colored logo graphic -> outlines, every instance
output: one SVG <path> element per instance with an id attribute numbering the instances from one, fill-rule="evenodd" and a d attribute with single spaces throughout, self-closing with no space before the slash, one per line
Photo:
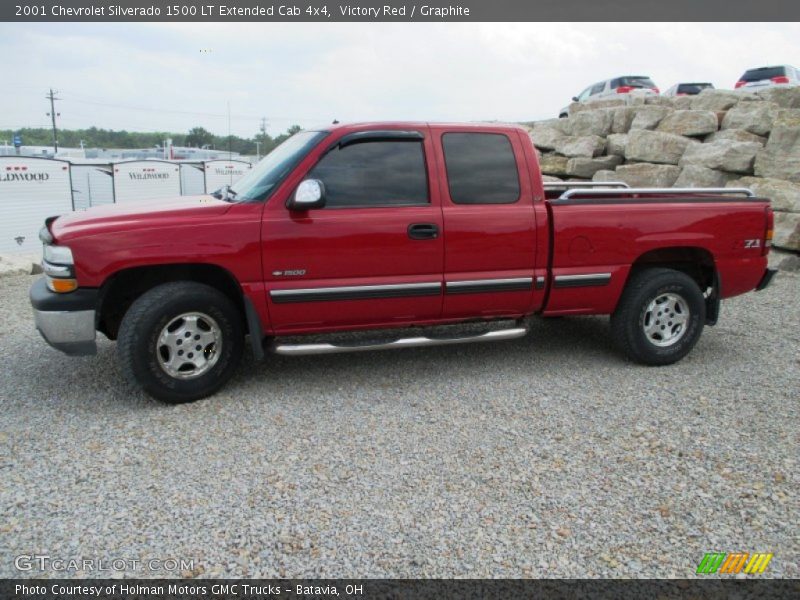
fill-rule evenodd
<path id="1" fill-rule="evenodd" d="M 764 572 L 767 566 L 773 557 L 773 553 L 706 553 L 697 568 L 696 574 L 736 574 L 740 573 L 751 574 L 759 574 Z"/>

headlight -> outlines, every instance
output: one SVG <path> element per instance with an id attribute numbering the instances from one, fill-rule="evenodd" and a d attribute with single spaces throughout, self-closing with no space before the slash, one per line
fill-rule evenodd
<path id="1" fill-rule="evenodd" d="M 51 291 L 59 293 L 67 293 L 76 290 L 78 285 L 74 272 L 74 262 L 71 250 L 67 247 L 46 244 L 44 247 L 44 259 L 42 262 L 42 267 L 46 277 L 46 285 Z"/>
<path id="2" fill-rule="evenodd" d="M 63 265 L 73 265 L 74 263 L 73 256 L 70 248 L 64 246 L 48 245 L 50 244 L 44 246 L 44 259 L 51 263 Z"/>

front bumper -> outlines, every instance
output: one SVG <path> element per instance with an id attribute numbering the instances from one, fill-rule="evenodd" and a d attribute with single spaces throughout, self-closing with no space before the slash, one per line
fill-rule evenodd
<path id="1" fill-rule="evenodd" d="M 769 286 L 773 278 L 777 272 L 777 269 L 767 268 L 765 271 L 763 276 L 756 288 L 755 287 L 756 291 L 760 291 L 764 289 Z"/>
<path id="2" fill-rule="evenodd" d="M 72 356 L 96 355 L 96 314 L 97 290 L 84 288 L 65 294 L 51 292 L 46 286 L 45 279 L 41 278 L 31 286 L 30 297 L 36 327 L 46 342 L 54 348 Z"/>

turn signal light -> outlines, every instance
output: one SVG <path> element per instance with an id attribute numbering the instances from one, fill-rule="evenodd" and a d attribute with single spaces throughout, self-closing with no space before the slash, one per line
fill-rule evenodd
<path id="1" fill-rule="evenodd" d="M 774 213 L 771 207 L 766 207 L 766 223 L 763 249 L 762 252 L 762 256 L 766 256 L 769 252 L 771 247 L 774 231 Z"/>
<path id="2" fill-rule="evenodd" d="M 47 276 L 47 287 L 52 291 L 58 293 L 66 293 L 74 291 L 79 287 L 76 279 L 51 278 Z"/>

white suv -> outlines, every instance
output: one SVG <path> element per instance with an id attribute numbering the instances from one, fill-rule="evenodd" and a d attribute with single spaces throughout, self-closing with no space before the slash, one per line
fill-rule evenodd
<path id="1" fill-rule="evenodd" d="M 739 79 L 735 85 L 735 89 L 745 89 L 749 91 L 754 91 L 770 87 L 785 86 L 796 86 L 800 85 L 800 71 L 795 67 L 788 65 L 763 67 L 748 69 Z"/>
<path id="2" fill-rule="evenodd" d="M 649 76 L 634 76 L 628 75 L 605 80 L 594 84 L 586 88 L 578 95 L 572 98 L 572 102 L 589 102 L 616 96 L 620 94 L 655 95 L 659 95 L 659 89 Z M 564 107 L 559 113 L 559 117 L 564 118 L 568 116 L 568 107 Z"/>

